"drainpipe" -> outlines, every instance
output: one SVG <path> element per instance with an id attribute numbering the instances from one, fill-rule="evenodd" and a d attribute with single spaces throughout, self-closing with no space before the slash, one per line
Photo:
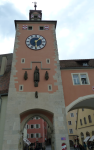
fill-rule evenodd
<path id="1" fill-rule="evenodd" d="M 8 96 L 8 93 L 4 93 L 6 94 L 0 94 L 0 110 L 1 112 L 2 100 L 2 96 Z"/>

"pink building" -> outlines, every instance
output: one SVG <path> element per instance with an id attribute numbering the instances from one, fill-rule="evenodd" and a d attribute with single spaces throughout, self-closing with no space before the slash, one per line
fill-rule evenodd
<path id="1" fill-rule="evenodd" d="M 30 142 L 31 142 L 32 146 L 34 145 L 35 146 L 37 142 L 39 146 L 40 146 L 44 145 L 46 140 L 47 140 L 47 123 L 42 119 L 37 116 L 33 118 L 27 122 L 27 137 Z"/>

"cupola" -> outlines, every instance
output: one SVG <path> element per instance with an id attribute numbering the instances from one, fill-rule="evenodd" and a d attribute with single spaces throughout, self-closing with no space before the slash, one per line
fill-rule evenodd
<path id="1" fill-rule="evenodd" d="M 34 2 L 34 4 L 35 10 L 30 10 L 29 13 L 29 20 L 36 21 L 40 21 L 42 18 L 42 11 L 40 10 L 36 10 L 37 4 L 36 6 L 36 2 Z"/>

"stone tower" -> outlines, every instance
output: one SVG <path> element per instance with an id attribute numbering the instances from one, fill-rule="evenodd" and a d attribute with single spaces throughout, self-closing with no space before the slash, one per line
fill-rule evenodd
<path id="1" fill-rule="evenodd" d="M 4 135 L 3 146 L 2 150 L 5 150 L 7 147 L 7 150 L 23 150 L 23 144 L 22 135 L 23 129 L 26 123 L 29 119 L 37 114 L 42 118 L 46 120 L 50 127 L 52 140 L 51 141 L 52 146 L 52 150 L 62 150 L 62 143 L 66 143 L 68 150 L 69 150 L 69 143 L 67 126 L 66 119 L 65 106 L 61 76 L 56 39 L 56 35 L 55 31 L 57 22 L 55 21 L 42 20 L 42 14 L 41 10 L 30 10 L 29 15 L 29 20 L 15 20 L 15 24 L 16 32 L 14 48 L 12 64 L 11 72 L 9 89 L 6 115 L 6 119 Z M 62 137 L 66 138 L 62 141 Z"/>

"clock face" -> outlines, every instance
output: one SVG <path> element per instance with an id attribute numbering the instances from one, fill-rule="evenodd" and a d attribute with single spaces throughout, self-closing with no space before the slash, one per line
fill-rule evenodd
<path id="1" fill-rule="evenodd" d="M 33 50 L 39 50 L 45 47 L 46 43 L 46 41 L 44 37 L 40 35 L 36 35 L 38 34 L 34 35 L 30 35 L 26 40 L 26 43 L 27 47 Z"/>

